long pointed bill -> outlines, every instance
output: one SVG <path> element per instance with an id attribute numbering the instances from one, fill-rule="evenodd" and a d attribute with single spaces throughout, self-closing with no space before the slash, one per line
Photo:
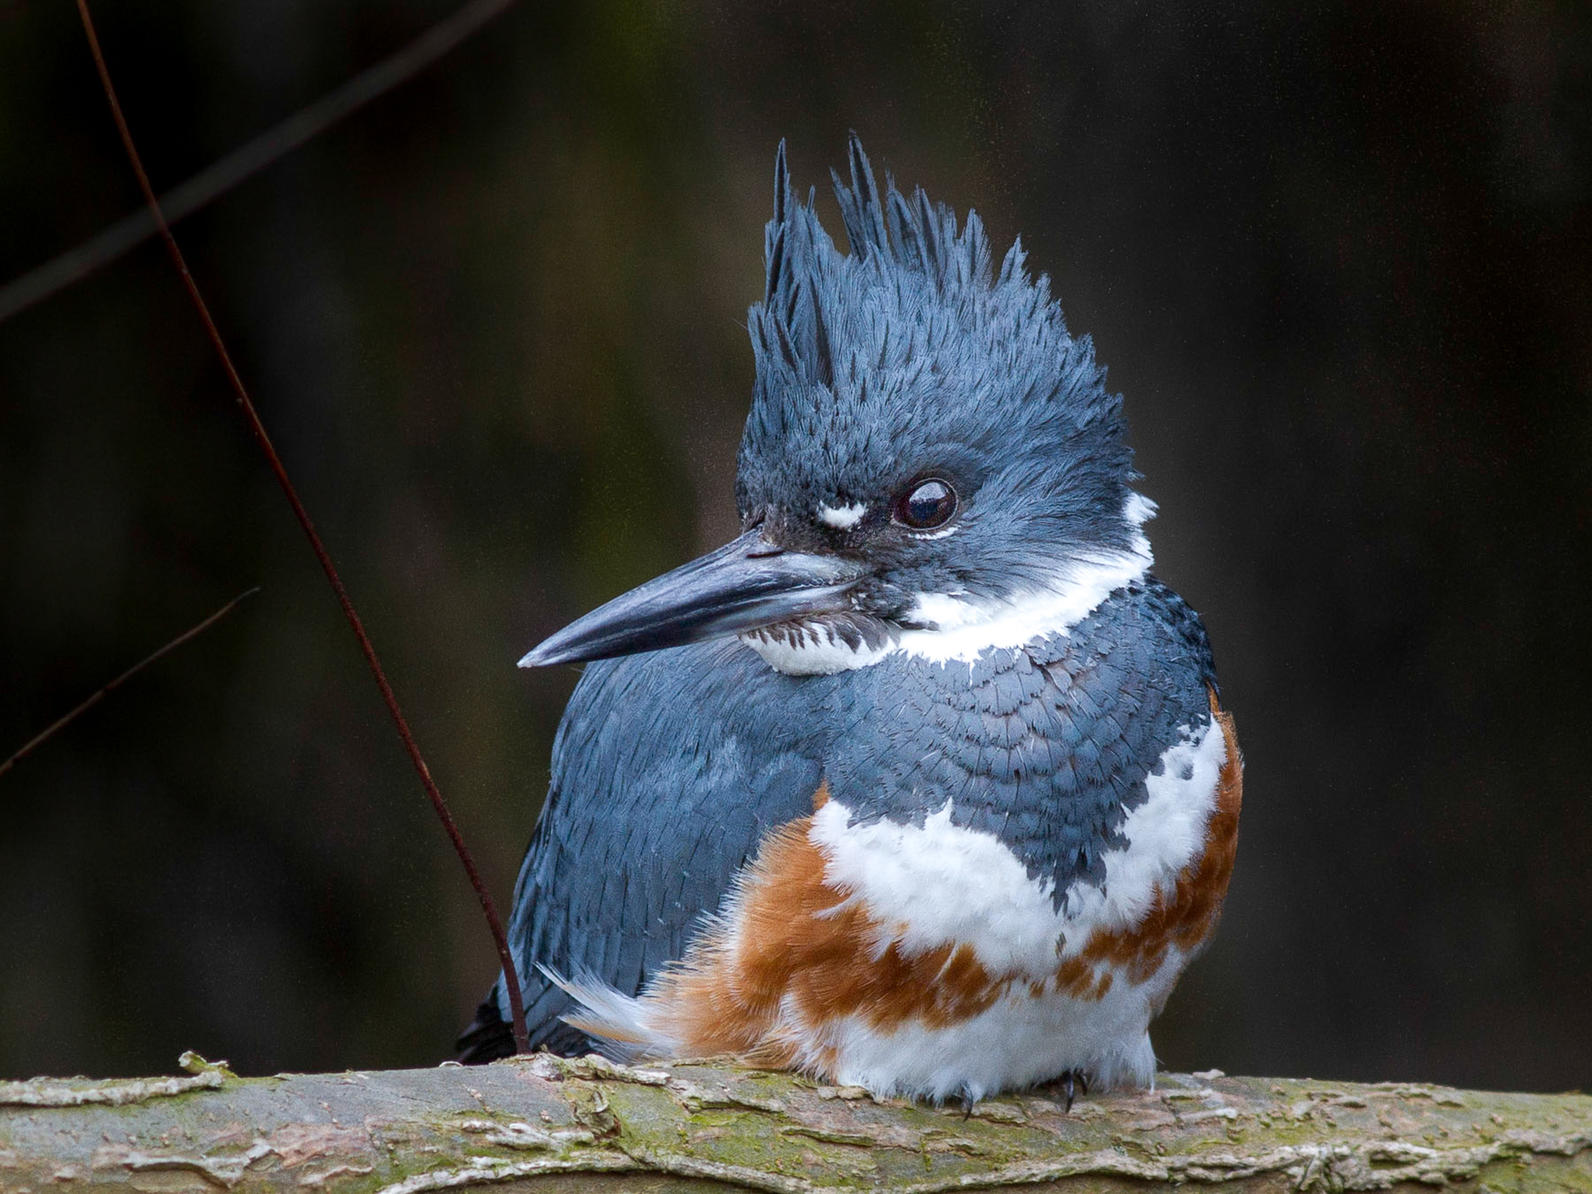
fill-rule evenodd
<path id="1" fill-rule="evenodd" d="M 726 635 L 798 617 L 847 610 L 847 593 L 865 571 L 857 563 L 825 555 L 784 550 L 768 541 L 757 527 L 730 543 L 614 599 L 549 637 L 519 661 L 521 668 L 595 660 L 674 646 Z"/>

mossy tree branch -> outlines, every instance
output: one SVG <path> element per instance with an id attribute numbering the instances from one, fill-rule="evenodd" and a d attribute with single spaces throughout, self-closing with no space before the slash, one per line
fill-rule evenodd
<path id="1" fill-rule="evenodd" d="M 1384 1190 L 1413 1184 L 1526 1194 L 1550 1190 L 1592 1191 L 1592 1097 L 1485 1093 L 1428 1086 L 1165 1075 L 1154 1093 L 1084 1097 L 1071 1111 L 1045 1091 L 986 1101 L 971 1112 L 871 1100 L 859 1090 L 825 1087 L 797 1078 L 708 1064 L 645 1069 L 536 1056 L 484 1068 L 241 1078 L 187 1055 L 188 1078 L 131 1081 L 51 1080 L 0 1084 L 0 1189 L 381 1191 L 394 1194 L 489 1185 L 567 1191 L 756 1189 L 774 1191 L 865 1189 L 920 1191 L 1002 1188 L 1144 1191 L 1147 1183 L 1221 1185 L 1233 1190 Z"/>

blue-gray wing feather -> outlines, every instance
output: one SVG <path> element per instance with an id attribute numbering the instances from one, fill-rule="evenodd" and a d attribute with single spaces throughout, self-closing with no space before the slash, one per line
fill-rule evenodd
<path id="1" fill-rule="evenodd" d="M 830 676 L 783 677 L 735 641 L 693 646 L 592 665 L 577 686 L 555 744 L 551 793 L 517 886 L 509 933 L 525 990 L 531 1041 L 562 1052 L 584 1052 L 592 1042 L 559 1020 L 572 1002 L 538 967 L 636 993 L 664 966 L 679 959 L 706 916 L 719 910 L 736 874 L 771 830 L 809 813 L 820 777 L 856 820 L 918 823 L 951 802 L 953 823 L 996 835 L 1051 890 L 1059 908 L 1075 885 L 1104 882 L 1106 853 L 1125 844 L 1119 829 L 1170 745 L 1208 726 L 1216 674 L 1199 617 L 1171 590 L 1150 577 L 1120 589 L 1068 633 L 1040 637 L 1021 648 L 985 651 L 974 663 L 937 663 L 902 652 L 874 666 Z M 494 989 L 464 1041 L 467 1057 L 479 1061 L 508 1051 L 506 1000 Z"/>
<path id="2" fill-rule="evenodd" d="M 508 932 L 521 978 L 531 1044 L 566 1053 L 585 1053 L 593 1046 L 588 1037 L 560 1021 L 573 1002 L 541 969 L 599 980 L 625 994 L 636 994 L 665 964 L 679 959 L 705 918 L 719 909 L 737 871 L 756 853 L 760 839 L 774 828 L 810 812 L 820 776 L 820 762 L 805 746 L 799 717 L 790 719 L 791 733 L 763 722 L 767 709 L 781 707 L 769 688 L 795 687 L 792 679 L 772 673 L 754 654 L 732 642 L 631 657 L 589 666 L 573 694 L 554 746 L 550 794 L 519 877 Z M 507 1000 L 498 983 L 478 1017 L 507 1022 Z"/>

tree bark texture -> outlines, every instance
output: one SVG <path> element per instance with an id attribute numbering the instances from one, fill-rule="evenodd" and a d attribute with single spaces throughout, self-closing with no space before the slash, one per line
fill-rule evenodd
<path id="1" fill-rule="evenodd" d="M 1141 1194 L 1152 1185 L 1219 1185 L 1232 1192 L 1389 1190 L 1444 1186 L 1495 1194 L 1592 1190 L 1592 1097 L 1486 1093 L 1415 1084 L 1366 1084 L 1162 1074 L 1154 1092 L 1081 1096 L 1069 1114 L 1059 1094 L 1044 1090 L 985 1101 L 971 1111 L 873 1100 L 862 1091 L 712 1063 L 634 1069 L 591 1058 L 573 1061 L 541 1056 L 486 1067 L 244 1078 L 185 1054 L 186 1077 L 142 1080 L 41 1079 L 0 1084 L 0 1190 L 19 1194 L 71 1189 L 115 1191 L 316 1190 L 403 1194 L 484 1186 L 523 1191 L 893 1190 L 918 1192 L 1009 1188 Z"/>

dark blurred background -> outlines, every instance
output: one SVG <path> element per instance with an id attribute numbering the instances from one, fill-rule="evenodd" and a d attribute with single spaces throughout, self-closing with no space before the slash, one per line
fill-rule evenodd
<path id="1" fill-rule="evenodd" d="M 1002 248 L 1018 232 L 1127 398 L 1161 574 L 1205 613 L 1249 765 L 1242 848 L 1222 933 L 1177 992 L 1155 1038 L 1169 1067 L 1545 1089 L 1592 1084 L 1592 631 L 1588 611 L 1592 474 L 1592 9 L 1572 3 L 1161 6 L 1120 4 L 543 4 L 524 0 L 455 52 L 180 225 L 179 234 L 278 444 L 335 555 L 494 891 L 505 901 L 546 785 L 550 740 L 575 672 L 519 673 L 516 657 L 575 614 L 731 535 L 730 467 L 752 379 L 743 312 L 758 295 L 774 145 L 786 136 L 798 185 L 826 184 L 855 126 L 879 166 L 961 209 L 976 206 Z M 431 1064 L 445 1056 L 496 965 L 477 910 L 311 555 L 248 436 L 167 259 L 153 243 L 0 325 L 0 755 L 244 588 L 264 587 L 222 624 L 140 675 L 0 780 L 0 1074 L 168 1072 L 184 1047 L 257 1071 Z M 97 12 L 108 56 L 157 187 L 169 187 L 442 20 L 456 0 L 116 0 Z M 138 204 L 70 4 L 0 0 L 0 281 L 78 243 Z"/>

